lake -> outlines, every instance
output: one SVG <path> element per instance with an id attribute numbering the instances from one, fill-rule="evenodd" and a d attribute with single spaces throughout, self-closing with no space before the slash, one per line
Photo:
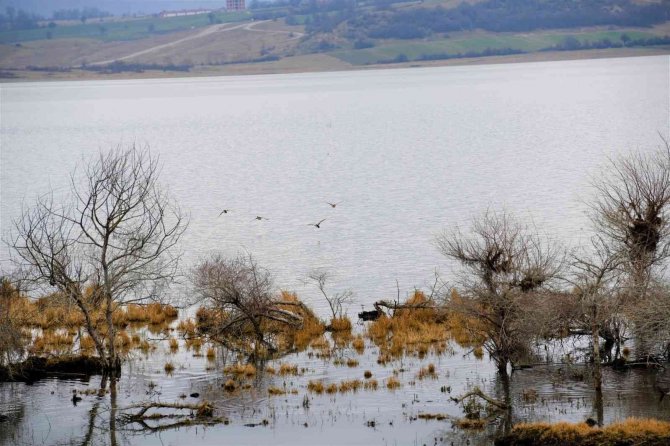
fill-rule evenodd
<path id="1" fill-rule="evenodd" d="M 606 166 L 607 158 L 635 149 L 652 150 L 669 134 L 670 57 L 652 57 L 308 74 L 154 80 L 18 83 L 0 85 L 0 225 L 5 239 L 23 204 L 52 188 L 58 196 L 66 189 L 71 171 L 99 150 L 129 144 L 147 145 L 163 162 L 162 180 L 191 220 L 182 244 L 185 271 L 209 252 L 250 253 L 274 274 L 277 288 L 295 291 L 324 317 L 328 310 L 315 287 L 304 280 L 313 268 L 327 269 L 334 275 L 327 287 L 333 292 L 351 289 L 356 299 L 350 314 L 375 301 L 431 286 L 437 270 L 444 281 L 454 281 L 455 271 L 436 249 L 433 240 L 442 230 L 465 225 L 488 208 L 505 208 L 536 227 L 541 234 L 572 247 L 590 237 L 585 202 L 590 196 L 589 180 Z M 207 362 L 183 351 L 176 361 L 182 366 L 171 379 L 164 379 L 163 356 L 133 359 L 125 367 L 119 398 L 127 404 L 146 392 L 148 381 L 159 382 L 160 398 L 168 399 L 195 388 L 225 409 L 233 421 L 229 427 L 193 428 L 144 436 L 128 435 L 120 444 L 248 443 L 303 444 L 316 443 L 423 444 L 453 441 L 459 434 L 411 417 L 419 407 L 459 412 L 439 391 L 443 379 L 399 391 L 338 397 L 336 406 L 326 396 L 315 400 L 308 414 L 299 406 L 303 394 L 272 400 L 260 391 L 232 400 L 216 392 L 220 377 L 206 370 Z M 0 443 L 68 444 L 83 441 L 94 400 L 61 411 L 71 389 L 87 385 L 78 381 L 46 380 L 31 387 L 22 384 L 0 385 L 0 412 L 20 413 L 12 427 L 0 426 Z M 534 385 L 550 403 L 540 408 L 520 405 L 518 419 L 583 419 L 591 412 L 589 383 L 562 382 L 553 369 L 514 377 L 512 393 Z M 618 401 L 605 409 L 608 420 L 632 414 L 669 415 L 668 401 L 656 406 L 648 374 L 606 377 L 606 399 Z M 456 393 L 479 381 L 489 389 L 497 385 L 493 366 L 457 351 L 447 358 L 433 358 Z M 347 371 L 303 354 L 291 359 L 312 371 L 315 376 L 344 377 Z M 361 357 L 361 366 L 388 376 L 392 370 L 378 367 L 372 354 Z M 271 419 L 270 427 L 247 428 L 240 421 Z M 3 271 L 10 267 L 7 248 L 0 249 Z M 413 358 L 405 364 L 412 370 L 429 361 Z M 188 297 L 187 286 L 172 289 L 174 297 Z M 363 425 L 373 416 L 380 420 L 375 430 Z M 320 229 L 307 225 L 325 219 Z M 104 444 L 106 433 L 96 430 Z"/>

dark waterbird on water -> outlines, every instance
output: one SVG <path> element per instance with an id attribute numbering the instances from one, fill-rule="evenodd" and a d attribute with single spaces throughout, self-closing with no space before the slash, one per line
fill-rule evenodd
<path id="1" fill-rule="evenodd" d="M 264 220 L 268 220 L 270 219 L 260 216 L 256 216 L 254 220 L 260 220 L 258 221 Z"/>
<path id="2" fill-rule="evenodd" d="M 316 228 L 320 228 L 321 223 L 326 220 L 325 218 L 323 219 L 317 223 L 315 223 L 307 224 L 310 226 L 315 226 Z"/>
<path id="3" fill-rule="evenodd" d="M 77 396 L 76 391 L 77 390 L 72 390 L 73 395 L 72 396 L 71 401 L 72 399 L 73 405 L 75 405 L 76 407 L 77 402 L 81 401 L 82 399 L 81 397 Z"/>
<path id="4" fill-rule="evenodd" d="M 341 201 L 336 203 L 326 202 L 328 204 L 333 208 L 336 208 L 337 205 L 343 202 Z"/>

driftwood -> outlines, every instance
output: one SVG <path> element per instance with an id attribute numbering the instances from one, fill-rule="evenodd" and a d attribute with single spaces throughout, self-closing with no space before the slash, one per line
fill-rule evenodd
<path id="1" fill-rule="evenodd" d="M 484 393 L 476 386 L 474 389 L 459 397 L 458 398 L 452 397 L 450 399 L 457 403 L 460 403 L 464 400 L 470 397 L 476 396 L 484 400 L 490 404 L 502 410 L 507 410 L 510 406 L 506 403 L 495 399 L 489 396 Z"/>
<path id="2" fill-rule="evenodd" d="M 126 418 L 132 421 L 143 419 L 152 419 L 158 417 L 155 415 L 145 415 L 151 409 L 156 409 L 165 408 L 182 410 L 184 409 L 196 411 L 197 417 L 211 417 L 213 413 L 213 406 L 208 402 L 204 402 L 196 404 L 170 403 L 150 402 L 127 407 L 119 410 L 139 409 L 139 411 L 133 414 L 125 414 Z M 176 415 L 180 417 L 185 415 Z M 161 416 L 168 417 L 164 415 L 158 415 Z"/>
<path id="3" fill-rule="evenodd" d="M 139 424 L 139 428 L 129 430 L 134 431 L 146 431 L 157 432 L 176 428 L 184 426 L 203 425 L 212 425 L 222 423 L 228 423 L 227 419 L 213 417 L 213 407 L 211 403 L 207 402 L 202 402 L 198 404 L 166 403 L 154 402 L 150 402 L 119 409 L 122 411 L 127 411 L 137 409 L 136 413 L 127 413 L 122 415 L 122 421 L 126 424 Z M 156 413 L 152 414 L 146 414 L 150 409 L 165 409 L 188 410 L 195 411 L 195 415 L 191 414 L 187 415 L 182 413 L 160 414 Z M 177 419 L 177 421 L 165 424 L 150 425 L 147 421 L 166 419 Z"/>
<path id="4" fill-rule="evenodd" d="M 429 301 L 416 304 L 410 304 L 390 303 L 386 301 L 382 300 L 374 303 L 373 305 L 377 311 L 382 311 L 381 306 L 390 310 L 409 309 L 440 309 L 445 307 L 437 305 Z"/>

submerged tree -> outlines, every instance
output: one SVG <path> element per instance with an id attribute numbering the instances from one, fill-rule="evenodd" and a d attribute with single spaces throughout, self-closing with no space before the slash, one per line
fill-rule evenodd
<path id="1" fill-rule="evenodd" d="M 592 249 L 583 255 L 573 255 L 571 263 L 571 273 L 568 280 L 573 286 L 572 295 L 574 299 L 576 321 L 571 321 L 575 326 L 580 327 L 590 335 L 592 348 L 594 388 L 596 395 L 598 418 L 598 423 L 602 426 L 602 357 L 601 350 L 607 352 L 612 349 L 607 347 L 601 349 L 600 340 L 603 332 L 619 332 L 610 326 L 620 324 L 619 318 L 623 302 L 621 287 L 622 276 L 620 266 L 622 260 L 620 255 L 612 251 L 610 247 L 602 238 L 594 237 L 592 241 Z"/>
<path id="2" fill-rule="evenodd" d="M 120 356 L 114 344 L 116 330 L 113 321 L 114 311 L 124 304 L 159 298 L 161 289 L 176 277 L 180 256 L 175 247 L 188 224 L 176 204 L 157 182 L 160 171 L 158 158 L 151 155 L 148 149 L 140 149 L 133 146 L 126 149 L 120 147 L 99 155 L 85 167 L 83 176 L 71 176 L 69 195 L 57 200 L 52 192 L 39 198 L 34 206 L 24 211 L 15 224 L 15 236 L 13 244 L 17 262 L 27 274 L 26 278 L 50 291 L 56 291 L 76 307 L 84 317 L 85 326 L 106 369 L 116 372 L 120 369 Z"/>
<path id="3" fill-rule="evenodd" d="M 558 249 L 543 241 L 534 233 L 504 212 L 487 211 L 484 215 L 474 221 L 470 234 L 464 235 L 459 230 L 447 231 L 438 237 L 437 244 L 443 254 L 459 263 L 463 268 L 463 272 L 459 297 L 450 301 L 451 308 L 473 322 L 474 336 L 483 338 L 484 345 L 501 373 L 506 373 L 507 364 L 516 362 L 528 352 L 528 345 L 532 332 L 527 315 L 533 304 L 533 299 L 559 272 L 562 262 L 562 253 Z"/>
<path id="4" fill-rule="evenodd" d="M 596 196 L 592 204 L 592 219 L 596 231 L 608 250 L 617 255 L 622 276 L 621 291 L 624 306 L 609 324 L 604 325 L 601 334 L 606 341 L 606 345 L 619 347 L 627 325 L 632 325 L 638 347 L 638 353 L 642 355 L 649 353 L 654 347 L 647 341 L 657 334 L 658 323 L 649 323 L 649 315 L 654 313 L 653 308 L 666 308 L 669 296 L 659 284 L 658 274 L 670 254 L 670 145 L 664 140 L 664 146 L 649 153 L 637 152 L 611 161 L 608 171 L 593 182 L 596 190 Z"/>
<path id="5" fill-rule="evenodd" d="M 299 302 L 283 300 L 276 297 L 270 272 L 259 266 L 251 256 L 240 256 L 229 260 L 219 255 L 214 255 L 201 263 L 193 270 L 192 279 L 195 290 L 206 311 L 201 313 L 200 326 L 211 339 L 222 344 L 231 350 L 246 353 L 253 359 L 260 359 L 279 351 L 281 338 L 289 331 L 299 329 L 302 325 L 303 319 L 300 313 L 303 308 Z"/>
<path id="6" fill-rule="evenodd" d="M 596 230 L 621 256 L 625 263 L 629 280 L 630 299 L 634 300 L 643 296 L 651 278 L 653 267 L 657 266 L 670 255 L 670 245 L 668 236 L 670 232 L 669 216 L 670 204 L 670 145 L 664 140 L 665 146 L 651 153 L 637 152 L 610 162 L 608 172 L 593 182 L 596 192 L 596 196 L 592 205 L 592 218 Z"/>

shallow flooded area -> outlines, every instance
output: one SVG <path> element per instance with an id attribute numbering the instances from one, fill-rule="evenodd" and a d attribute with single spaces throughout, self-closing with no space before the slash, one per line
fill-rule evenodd
<path id="1" fill-rule="evenodd" d="M 368 339 L 354 347 L 352 336 L 344 341 L 328 335 L 303 351 L 245 369 L 234 354 L 225 354 L 223 348 L 189 347 L 180 338 L 174 321 L 163 333 L 180 340 L 177 350 L 166 340 L 151 341 L 155 348 L 143 353 L 140 346 L 129 350 L 115 397 L 97 394 L 101 378 L 52 377 L 32 383 L 5 383 L 0 386 L 0 412 L 8 417 L 0 426 L 1 444 L 83 444 L 259 444 L 393 444 L 442 445 L 461 444 L 488 445 L 513 424 L 523 421 L 581 421 L 598 416 L 589 367 L 583 364 L 547 363 L 514 372 L 506 384 L 487 358 L 478 359 L 472 352 L 450 341 L 441 353 L 430 352 L 424 355 L 405 355 L 383 364 L 379 363 L 380 348 Z M 606 368 L 604 380 L 603 410 L 606 423 L 631 416 L 667 419 L 670 415 L 670 399 L 660 400 L 654 385 L 658 371 L 640 370 L 617 371 Z M 157 409 L 155 413 L 172 414 L 167 418 L 150 419 L 140 422 L 125 421 L 121 414 L 135 411 L 126 408 L 149 402 L 195 404 L 208 400 L 213 406 L 217 422 L 210 425 L 170 425 L 181 420 L 172 409 Z M 505 399 L 507 391 L 513 408 L 486 419 L 486 423 L 475 428 L 462 428 L 457 424 L 466 414 L 464 405 L 451 400 L 477 387 L 495 398 Z M 353 331 L 363 333 L 367 327 L 358 324 Z M 75 404 L 72 400 L 73 391 L 82 398 Z M 484 414 L 489 409 L 482 405 L 479 409 Z"/>

